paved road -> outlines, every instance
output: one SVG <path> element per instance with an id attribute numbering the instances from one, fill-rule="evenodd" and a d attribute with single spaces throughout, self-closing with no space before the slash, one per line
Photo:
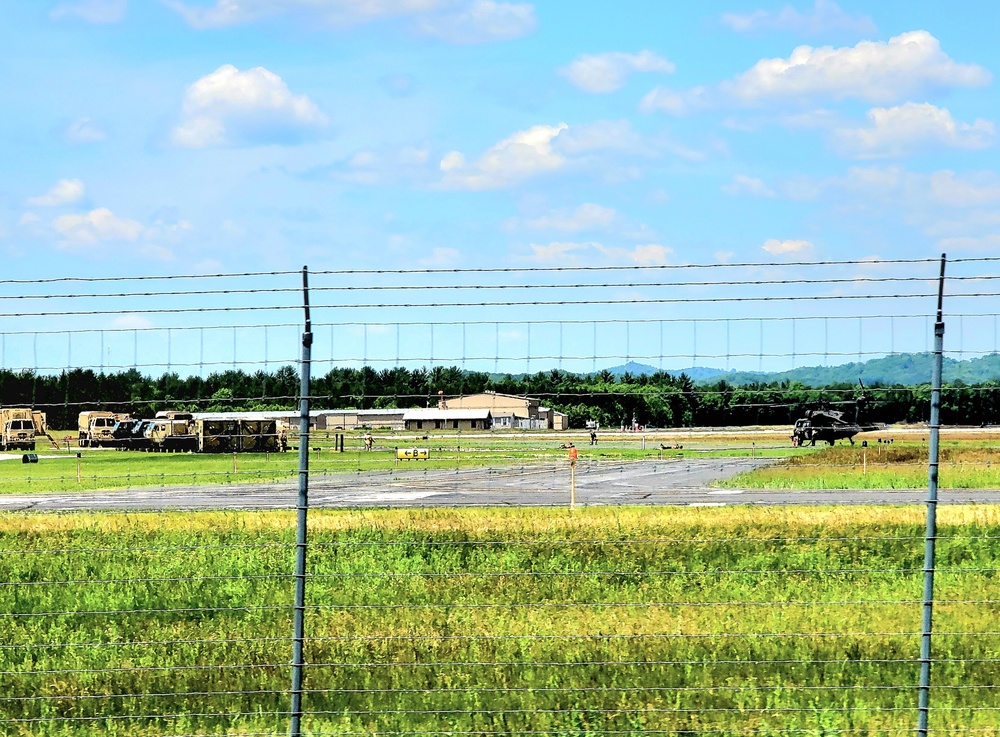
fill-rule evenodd
<path id="1" fill-rule="evenodd" d="M 714 489 L 710 483 L 771 462 L 758 459 L 684 459 L 623 463 L 580 463 L 577 470 L 577 503 L 581 505 L 658 505 L 719 506 L 729 504 L 799 505 L 836 504 L 916 504 L 924 502 L 927 490 L 809 491 Z M 569 504 L 569 471 L 565 463 L 559 465 L 529 466 L 521 468 L 441 470 L 402 469 L 391 472 L 374 472 L 313 477 L 310 486 L 311 508 L 438 506 L 556 506 Z M 291 509 L 297 502 L 297 480 L 278 483 L 131 489 L 119 491 L 21 495 L 0 495 L 0 510 L 70 511 L 258 509 Z M 1000 490 L 942 491 L 941 503 L 1000 503 Z"/>

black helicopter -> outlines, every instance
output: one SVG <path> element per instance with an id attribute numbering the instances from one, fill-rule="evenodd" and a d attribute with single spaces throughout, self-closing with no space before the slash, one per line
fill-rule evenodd
<path id="1" fill-rule="evenodd" d="M 808 444 L 815 447 L 817 441 L 827 441 L 832 447 L 838 439 L 848 439 L 853 446 L 854 436 L 859 433 L 880 430 L 883 426 L 870 423 L 861 423 L 860 417 L 871 400 L 860 378 L 861 394 L 854 400 L 843 404 L 855 404 L 854 422 L 844 419 L 844 412 L 830 409 L 807 410 L 804 417 L 796 420 L 793 428 L 792 439 L 793 446 L 800 447 Z"/>

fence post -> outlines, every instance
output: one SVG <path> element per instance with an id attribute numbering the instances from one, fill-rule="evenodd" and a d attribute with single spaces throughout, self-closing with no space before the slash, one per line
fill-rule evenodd
<path id="1" fill-rule="evenodd" d="M 297 505 L 297 522 L 293 624 L 293 647 L 290 737 L 301 737 L 304 628 L 305 604 L 305 588 L 308 494 L 309 412 L 311 353 L 312 337 L 309 303 L 307 266 L 302 269 L 305 324 L 302 340 L 300 382 L 299 491 Z"/>
<path id="2" fill-rule="evenodd" d="M 942 254 L 941 259 L 936 320 L 934 327 L 934 344 L 930 417 L 930 433 L 928 471 L 928 491 L 926 523 L 922 629 L 920 655 L 920 682 L 918 700 L 918 727 L 917 734 L 921 737 L 927 737 L 928 731 L 932 622 L 936 534 L 936 520 L 939 460 L 939 439 L 944 328 L 943 315 L 943 294 L 946 254 Z"/>

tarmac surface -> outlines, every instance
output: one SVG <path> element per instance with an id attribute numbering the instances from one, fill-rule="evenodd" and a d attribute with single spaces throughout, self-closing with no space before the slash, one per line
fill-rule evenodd
<path id="1" fill-rule="evenodd" d="M 928 490 L 756 490 L 715 488 L 712 483 L 773 462 L 767 459 L 721 458 L 713 459 L 682 459 L 617 463 L 579 462 L 576 471 L 576 505 L 678 505 L 683 506 L 877 504 L 923 504 Z M 567 506 L 570 502 L 570 474 L 567 462 L 558 464 L 499 468 L 434 469 L 402 468 L 391 471 L 312 476 L 309 481 L 309 504 L 310 508 L 517 506 Z M 146 487 L 124 490 L 65 493 L 0 495 L 0 511 L 83 511 L 273 509 L 295 509 L 299 482 L 295 479 L 275 483 L 199 486 Z M 939 493 L 939 503 L 1000 503 L 1000 490 L 944 490 Z"/>

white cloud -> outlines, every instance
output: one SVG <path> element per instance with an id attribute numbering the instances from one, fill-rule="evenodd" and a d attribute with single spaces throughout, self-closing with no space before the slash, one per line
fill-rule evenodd
<path id="1" fill-rule="evenodd" d="M 851 16 L 831 0 L 816 0 L 811 12 L 802 13 L 792 6 L 785 6 L 777 12 L 758 10 L 748 14 L 725 13 L 722 17 L 722 22 L 736 32 L 749 33 L 772 30 L 785 31 L 808 35 L 828 34 L 832 31 L 844 31 L 865 34 L 875 33 L 877 29 L 871 18 L 866 15 Z"/>
<path id="2" fill-rule="evenodd" d="M 576 155 L 608 150 L 638 154 L 651 154 L 651 148 L 634 129 L 628 120 L 602 120 L 587 124 L 569 127 L 560 135 L 555 143 L 559 152 L 568 155 Z"/>
<path id="3" fill-rule="evenodd" d="M 45 194 L 40 196 L 28 198 L 27 203 L 32 206 L 43 207 L 55 207 L 73 203 L 78 201 L 84 196 L 85 190 L 83 182 L 78 179 L 61 179 Z"/>
<path id="4" fill-rule="evenodd" d="M 533 31 L 537 25 L 533 6 L 527 3 L 499 2 L 492 0 L 218 0 L 211 6 L 193 5 L 181 0 L 163 0 L 191 26 L 197 29 L 215 28 L 257 22 L 284 16 L 292 17 L 311 27 L 319 25 L 334 28 L 347 28 L 368 23 L 397 19 L 410 20 L 416 32 L 435 37 L 454 43 L 476 43 L 517 38 Z"/>
<path id="5" fill-rule="evenodd" d="M 182 120 L 172 133 L 172 141 L 179 146 L 195 148 L 230 144 L 289 143 L 299 140 L 302 135 L 325 125 L 328 119 L 306 95 L 293 95 L 281 77 L 261 66 L 242 72 L 232 65 L 226 64 L 188 87 L 182 106 Z"/>
<path id="6" fill-rule="evenodd" d="M 834 143 L 841 152 L 860 158 L 898 157 L 930 147 L 944 147 L 976 150 L 991 147 L 996 136 L 993 123 L 979 118 L 970 124 L 955 121 L 948 110 L 926 103 L 909 103 L 891 108 L 874 108 L 867 113 L 872 125 L 861 128 L 841 128 L 834 131 Z"/>
<path id="7" fill-rule="evenodd" d="M 119 218 L 107 208 L 99 208 L 84 214 L 68 214 L 57 217 L 52 224 L 54 229 L 70 244 L 91 245 L 107 241 L 121 241 L 134 242 L 143 234 L 144 228 L 140 222 Z"/>
<path id="8" fill-rule="evenodd" d="M 575 86 L 588 92 L 602 94 L 614 92 L 623 86 L 629 73 L 634 72 L 674 73 L 676 67 L 673 63 L 649 50 L 644 50 L 638 53 L 610 52 L 580 56 L 567 66 L 560 69 L 558 73 L 565 77 Z"/>
<path id="9" fill-rule="evenodd" d="M 439 167 L 445 176 L 445 185 L 466 189 L 483 190 L 503 187 L 535 175 L 556 171 L 566 165 L 566 158 L 553 151 L 553 140 L 569 127 L 565 123 L 554 126 L 540 125 L 518 132 L 494 145 L 473 164 L 468 164 L 463 154 L 456 151 L 449 152 L 441 159 Z"/>
<path id="10" fill-rule="evenodd" d="M 570 211 L 556 211 L 544 216 L 528 220 L 526 224 L 531 228 L 559 230 L 573 232 L 598 228 L 608 228 L 615 220 L 617 214 L 614 209 L 591 203 L 585 203 Z"/>
<path id="11" fill-rule="evenodd" d="M 148 318 L 138 315 L 123 315 L 114 319 L 111 324 L 113 328 L 128 329 L 139 329 L 150 328 L 153 324 Z"/>
<path id="12" fill-rule="evenodd" d="M 561 263 L 572 262 L 576 261 L 575 255 L 570 255 L 575 251 L 586 250 L 594 245 L 587 243 L 563 242 L 553 242 L 547 245 L 530 244 L 532 252 L 531 259 L 535 261 L 550 263 L 556 262 Z"/>
<path id="13" fill-rule="evenodd" d="M 68 123 L 62 130 L 62 136 L 65 141 L 75 144 L 89 144 L 102 142 L 108 138 L 108 134 L 101 126 L 91 119 L 87 117 L 82 117 Z"/>
<path id="14" fill-rule="evenodd" d="M 91 23 L 100 24 L 120 22 L 124 17 L 128 6 L 128 0 L 78 0 L 74 2 L 66 2 L 58 4 L 50 13 L 50 17 L 57 20 L 65 18 L 78 18 Z"/>
<path id="15" fill-rule="evenodd" d="M 582 252 L 597 252 L 604 256 L 606 260 L 621 261 L 643 265 L 662 265 L 668 263 L 674 251 L 669 247 L 659 244 L 640 244 L 630 249 L 619 247 L 608 247 L 596 242 L 553 242 L 546 245 L 531 244 L 532 260 L 549 263 L 578 263 Z"/>
<path id="16" fill-rule="evenodd" d="M 716 251 L 713 255 L 718 263 L 730 263 L 735 256 L 735 252 L 731 251 Z"/>
<path id="17" fill-rule="evenodd" d="M 534 31 L 537 26 L 537 22 L 532 5 L 525 3 L 494 2 L 493 0 L 474 0 L 468 6 L 456 12 L 423 16 L 417 25 L 418 29 L 427 35 L 436 37 L 451 43 L 468 44 L 515 39 Z"/>
<path id="18" fill-rule="evenodd" d="M 712 107 L 717 103 L 712 99 L 714 93 L 704 86 L 698 86 L 687 90 L 678 92 L 678 91 L 663 87 L 655 87 L 640 100 L 639 107 L 640 112 L 646 113 L 663 112 L 673 115 L 682 115 Z"/>
<path id="19" fill-rule="evenodd" d="M 854 98 L 877 102 L 888 102 L 929 90 L 956 87 L 975 87 L 987 85 L 991 78 L 990 72 L 978 65 L 957 63 L 941 50 L 939 41 L 927 31 L 918 30 L 901 34 L 885 42 L 862 41 L 853 47 L 797 47 L 788 58 L 763 59 L 733 81 L 724 85 L 724 89 L 738 99 L 750 103 L 781 99 L 805 100 L 819 95 L 836 99 Z"/>
<path id="20" fill-rule="evenodd" d="M 813 246 L 811 242 L 804 240 L 787 240 L 769 239 L 762 245 L 762 249 L 773 255 L 801 254 L 806 253 L 812 250 Z"/>
<path id="21" fill-rule="evenodd" d="M 20 226 L 29 226 L 39 222 L 40 218 L 37 214 L 30 212 L 24 212 L 20 217 L 17 224 Z"/>
<path id="22" fill-rule="evenodd" d="M 723 186 L 721 190 L 725 193 L 735 196 L 747 195 L 761 197 L 772 198 L 777 196 L 776 192 L 761 179 L 741 174 L 737 174 L 729 184 Z"/>
<path id="23" fill-rule="evenodd" d="M 595 243 L 593 247 L 612 261 L 631 263 L 642 265 L 663 265 L 669 262 L 669 258 L 673 253 L 672 248 L 658 244 L 640 244 L 630 249 L 619 247 L 608 247 Z"/>

